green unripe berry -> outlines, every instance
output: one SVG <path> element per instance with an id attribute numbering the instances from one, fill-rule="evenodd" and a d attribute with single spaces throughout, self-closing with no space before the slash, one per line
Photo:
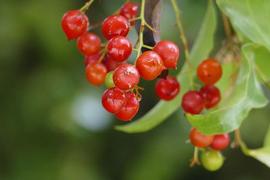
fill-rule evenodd
<path id="1" fill-rule="evenodd" d="M 219 151 L 209 150 L 202 152 L 201 158 L 201 162 L 205 169 L 209 170 L 210 171 L 215 171 L 221 168 L 224 162 L 224 159 L 222 155 Z"/>
<path id="2" fill-rule="evenodd" d="M 112 71 L 108 73 L 107 74 L 105 80 L 105 85 L 107 88 L 111 88 L 115 86 L 113 80 L 113 71 Z"/>

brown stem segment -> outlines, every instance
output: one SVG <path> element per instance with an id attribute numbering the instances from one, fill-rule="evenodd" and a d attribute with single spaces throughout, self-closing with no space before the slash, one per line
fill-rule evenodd
<path id="1" fill-rule="evenodd" d="M 171 0 L 171 3 L 175 13 L 176 19 L 176 24 L 179 30 L 180 36 L 180 38 L 183 44 L 186 58 L 186 61 L 189 61 L 190 56 L 190 52 L 188 43 L 185 33 L 181 19 L 181 14 L 180 9 L 177 4 L 176 0 Z"/>
<path id="2" fill-rule="evenodd" d="M 199 149 L 196 147 L 194 147 L 194 152 L 193 157 L 190 164 L 190 167 L 192 167 L 196 165 L 200 165 L 199 156 Z"/>
<path id="3" fill-rule="evenodd" d="M 243 144 L 240 133 L 240 130 L 238 129 L 237 128 L 234 132 L 234 141 L 232 145 L 233 148 L 239 147 L 242 143 Z"/>
<path id="4" fill-rule="evenodd" d="M 224 28 L 225 33 L 227 37 L 227 39 L 231 40 L 233 37 L 233 32 L 230 21 L 229 21 L 228 17 L 224 14 L 222 12 L 222 16 Z"/>

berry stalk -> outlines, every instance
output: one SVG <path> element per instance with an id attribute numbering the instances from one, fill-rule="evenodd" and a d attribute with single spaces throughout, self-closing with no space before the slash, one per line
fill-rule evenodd
<path id="1" fill-rule="evenodd" d="M 141 5 L 140 16 L 135 20 L 139 20 L 141 21 L 140 23 L 140 27 L 138 35 L 139 36 L 138 41 L 138 43 L 135 49 L 139 50 L 137 51 L 137 55 L 136 59 L 138 59 L 138 57 L 139 57 L 141 53 L 141 49 L 144 47 L 150 49 L 154 49 L 150 46 L 144 45 L 143 40 L 143 36 L 144 28 L 146 27 L 150 29 L 151 31 L 155 31 L 146 21 L 144 16 L 145 10 L 145 0 L 143 0 L 141 1 Z"/>
<path id="2" fill-rule="evenodd" d="M 194 152 L 193 157 L 190 164 L 190 167 L 192 167 L 196 165 L 199 165 L 200 164 L 199 157 L 199 148 L 198 147 L 194 147 Z"/>
<path id="3" fill-rule="evenodd" d="M 183 25 L 181 19 L 181 14 L 180 9 L 178 5 L 176 0 L 171 0 L 171 3 L 175 13 L 176 19 L 176 24 L 179 31 L 179 35 L 183 45 L 184 49 L 185 56 L 186 60 L 185 61 L 192 70 L 193 68 L 193 67 L 189 60 L 190 60 L 190 52 L 188 42 L 185 33 Z M 191 75 L 189 75 L 189 77 L 191 81 L 191 87 L 195 88 L 194 87 L 193 79 Z M 189 74 L 191 74 L 190 72 Z"/>
<path id="4" fill-rule="evenodd" d="M 89 1 L 85 3 L 85 5 L 79 10 L 82 12 L 86 12 L 94 1 L 95 0 L 89 0 Z"/>
<path id="5" fill-rule="evenodd" d="M 171 0 L 171 3 L 175 12 L 176 18 L 176 24 L 179 30 L 180 36 L 180 38 L 183 44 L 184 48 L 184 50 L 187 63 L 188 62 L 190 58 L 190 52 L 187 39 L 185 33 L 182 23 L 181 19 L 180 10 L 180 9 L 177 4 L 176 0 Z"/>
<path id="6" fill-rule="evenodd" d="M 139 33 L 138 44 L 136 49 L 138 49 L 137 55 L 136 58 L 137 60 L 139 56 L 140 56 L 142 47 L 143 47 L 143 34 L 145 22 L 144 14 L 145 8 L 145 0 L 142 0 L 141 3 L 141 7 L 140 14 L 139 19 L 140 17 L 141 23 Z"/>

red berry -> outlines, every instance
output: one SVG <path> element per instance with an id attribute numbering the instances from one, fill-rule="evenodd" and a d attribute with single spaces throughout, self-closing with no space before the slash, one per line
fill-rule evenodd
<path id="1" fill-rule="evenodd" d="M 182 106 L 183 110 L 187 113 L 193 114 L 197 114 L 201 113 L 201 112 L 204 108 L 204 102 L 202 98 L 199 93 L 200 92 L 194 91 L 189 91 L 183 96 L 182 101 Z"/>
<path id="2" fill-rule="evenodd" d="M 125 93 L 123 91 L 116 87 L 108 89 L 103 93 L 102 98 L 102 104 L 103 106 L 108 112 L 115 113 L 119 112 L 121 108 L 125 105 L 126 101 Z"/>
<path id="3" fill-rule="evenodd" d="M 197 129 L 193 128 L 192 128 L 190 132 L 189 137 L 190 141 L 194 146 L 202 148 L 205 147 L 209 146 L 213 141 L 214 136 L 210 135 L 205 135 L 198 131 Z"/>
<path id="4" fill-rule="evenodd" d="M 162 59 L 165 67 L 167 68 L 171 68 L 175 69 L 177 67 L 177 63 L 179 58 L 179 47 L 178 49 L 177 45 L 170 41 L 159 41 L 155 46 L 153 50 L 154 51 L 158 53 Z"/>
<path id="5" fill-rule="evenodd" d="M 212 143 L 211 144 L 211 148 L 215 150 L 223 150 L 227 148 L 230 142 L 230 138 L 228 134 L 222 134 L 220 135 L 215 135 Z"/>
<path id="6" fill-rule="evenodd" d="M 100 57 L 100 53 L 98 53 L 93 55 L 87 56 L 85 56 L 84 61 L 85 66 L 87 66 L 89 63 L 91 65 L 97 63 Z"/>
<path id="7" fill-rule="evenodd" d="M 109 56 L 105 56 L 104 61 L 103 59 L 103 63 L 106 67 L 108 71 L 112 71 L 116 69 L 119 65 L 127 63 L 125 62 L 120 62 L 116 61 Z"/>
<path id="8" fill-rule="evenodd" d="M 90 64 L 86 66 L 86 75 L 87 79 L 91 84 L 96 85 L 100 85 L 104 83 L 106 77 L 107 71 L 106 67 L 102 64 L 98 63 L 99 64 L 92 64 L 92 65 Z"/>
<path id="9" fill-rule="evenodd" d="M 140 55 L 136 62 L 136 66 L 141 76 L 146 80 L 152 80 L 158 77 L 164 69 L 165 69 L 161 58 L 156 52 L 152 51 L 145 51 L 144 53 Z"/>
<path id="10" fill-rule="evenodd" d="M 130 20 L 131 20 L 137 16 L 139 7 L 138 3 L 128 2 L 126 3 L 121 7 L 120 11 L 120 15 L 121 15 Z"/>
<path id="11" fill-rule="evenodd" d="M 139 109 L 139 101 L 137 99 L 135 94 L 131 92 L 128 92 L 125 94 L 126 98 L 126 104 L 122 106 L 122 107 L 119 112 L 115 114 L 118 119 L 125 121 L 130 121 L 137 113 Z"/>
<path id="12" fill-rule="evenodd" d="M 127 64 L 123 64 L 116 68 L 113 75 L 113 79 L 115 86 L 123 90 L 127 90 L 132 88 L 139 83 L 140 76 L 138 71 L 137 70 L 133 65 Z"/>
<path id="13" fill-rule="evenodd" d="M 208 85 L 212 85 L 214 84 L 221 78 L 222 74 L 222 68 L 220 64 L 217 60 L 213 59 L 209 59 L 205 60 L 198 66 L 197 71 L 197 75 L 200 80 L 205 84 Z"/>
<path id="14" fill-rule="evenodd" d="M 156 83 L 155 87 L 155 91 L 157 95 L 160 99 L 167 100 L 167 101 L 172 99 L 178 94 L 180 89 L 180 85 L 175 77 L 169 76 L 168 76 L 164 79 L 159 79 Z"/>
<path id="15" fill-rule="evenodd" d="M 205 105 L 206 108 L 208 109 L 212 108 L 217 105 L 220 101 L 221 97 L 221 94 L 218 88 L 212 85 L 206 85 L 200 89 L 200 94 L 204 101 Z"/>
<path id="16" fill-rule="evenodd" d="M 75 39 L 77 38 L 87 31 L 89 24 L 88 18 L 84 13 L 79 10 L 72 10 L 65 13 L 62 19 L 62 28 L 66 35 L 69 40 Z"/>
<path id="17" fill-rule="evenodd" d="M 132 45 L 130 41 L 125 37 L 121 36 L 116 36 L 109 40 L 107 47 L 107 51 L 108 55 L 116 61 L 122 62 L 123 61 L 127 59 L 130 55 L 132 51 Z"/>
<path id="18" fill-rule="evenodd" d="M 96 35 L 92 33 L 85 33 L 79 37 L 77 41 L 77 46 L 79 50 L 82 54 L 88 56 L 93 55 L 98 54 L 101 48 L 101 42 L 100 38 Z"/>
<path id="19" fill-rule="evenodd" d="M 129 24 L 128 20 L 124 17 L 120 15 L 113 15 L 108 17 L 103 21 L 102 28 L 102 32 L 105 38 L 109 40 L 110 39 L 116 36 L 126 36 L 128 34 L 129 30 Z"/>

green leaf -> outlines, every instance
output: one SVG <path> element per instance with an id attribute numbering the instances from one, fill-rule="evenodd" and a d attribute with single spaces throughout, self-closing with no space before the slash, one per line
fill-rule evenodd
<path id="1" fill-rule="evenodd" d="M 269 82 L 270 78 L 270 74 L 269 70 L 270 64 L 269 60 L 270 58 L 270 53 L 267 49 L 262 46 L 250 43 L 243 48 L 245 55 L 250 58 L 254 61 L 255 61 L 257 68 L 257 72 L 260 76 L 263 81 L 265 82 Z M 270 167 L 270 127 L 269 125 L 268 131 L 265 137 L 264 141 L 264 145 L 262 148 L 254 149 L 248 149 L 246 145 L 242 143 L 241 146 L 242 151 L 247 155 L 253 157 L 267 166 Z"/>
<path id="2" fill-rule="evenodd" d="M 270 28 L 269 24 L 270 14 L 270 0 L 217 0 L 217 2 L 222 11 L 229 17 L 235 29 L 241 32 L 245 36 L 252 41 L 260 45 L 265 46 L 270 51 Z"/>
<path id="3" fill-rule="evenodd" d="M 196 115 L 187 115 L 187 118 L 194 128 L 195 127 L 205 134 L 216 134 L 228 132 L 232 131 L 240 127 L 242 122 L 248 115 L 250 111 L 254 108 L 260 108 L 265 106 L 268 102 L 256 77 L 256 74 L 254 66 L 254 56 L 250 56 L 249 51 L 249 45 L 245 45 L 242 49 L 245 58 L 241 59 L 240 70 L 234 83 L 230 85 L 234 89 L 224 89 L 224 87 L 219 87 L 224 92 L 228 92 L 233 91 L 228 95 L 223 95 L 222 100 L 217 108 L 209 111 L 204 114 Z M 232 81 L 229 79 L 225 80 L 229 83 Z"/>
<path id="4" fill-rule="evenodd" d="M 178 74 L 177 78 L 182 85 L 181 89 L 181 93 L 173 100 L 168 102 L 161 101 L 152 109 L 148 113 L 138 120 L 123 126 L 116 126 L 117 130 L 129 133 L 135 133 L 144 132 L 149 130 L 155 127 L 164 121 L 173 113 L 178 109 L 180 109 L 180 106 L 183 93 L 192 88 L 191 87 L 192 81 L 195 74 L 195 70 L 193 68 L 197 66 L 203 58 L 207 58 L 214 45 L 214 32 L 215 34 L 217 24 L 216 19 L 216 11 L 213 2 L 209 1 L 208 9 L 204 18 L 202 26 L 200 32 L 192 50 L 190 58 L 191 68 L 190 64 L 186 63 L 185 64 L 181 72 Z"/>
<path id="5" fill-rule="evenodd" d="M 267 49 L 262 46 L 261 46 L 254 44 L 249 44 L 249 46 L 245 48 L 245 52 L 248 53 L 248 56 L 252 56 L 256 63 L 257 68 L 257 72 L 260 77 L 264 82 L 269 83 L 270 81 L 270 70 L 269 72 L 270 63 L 269 58 L 270 60 L 270 53 Z"/>
<path id="6" fill-rule="evenodd" d="M 270 148 L 270 125 L 269 127 L 267 133 L 265 137 L 264 144 L 264 146 L 269 146 Z"/>
<path id="7" fill-rule="evenodd" d="M 270 146 L 254 150 L 250 150 L 248 149 L 246 153 L 248 155 L 260 161 L 269 167 L 270 167 L 270 147 L 268 147 Z"/>
<path id="8" fill-rule="evenodd" d="M 256 149 L 248 149 L 246 145 L 242 142 L 241 143 L 241 148 L 244 154 L 248 156 L 250 156 L 260 161 L 266 165 L 266 166 L 270 167 L 270 125 L 264 141 L 264 146 L 262 148 Z"/>

